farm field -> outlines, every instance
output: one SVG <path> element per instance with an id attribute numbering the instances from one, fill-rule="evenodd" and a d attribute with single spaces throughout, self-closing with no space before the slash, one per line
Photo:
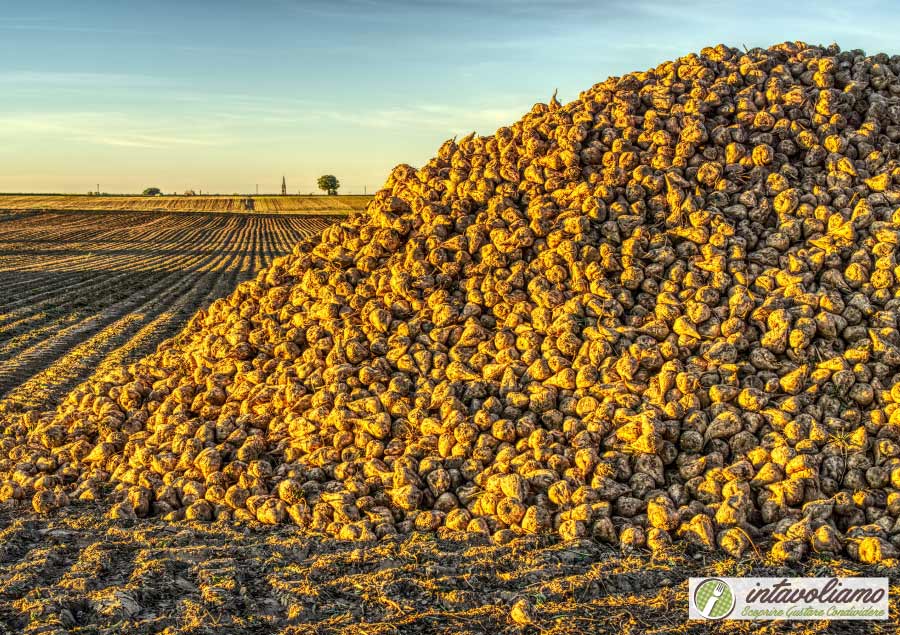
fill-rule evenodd
<path id="1" fill-rule="evenodd" d="M 218 634 L 228 633 L 382 635 L 401 633 L 455 635 L 601 633 L 633 634 L 780 633 L 895 633 L 897 618 L 884 622 L 812 621 L 785 623 L 687 621 L 687 576 L 725 576 L 890 576 L 891 571 L 816 554 L 802 565 L 788 567 L 758 558 L 735 559 L 710 554 L 694 557 L 679 549 L 650 558 L 643 550 L 631 555 L 592 540 L 559 541 L 548 537 L 526 537 L 505 545 L 491 545 L 488 538 L 462 534 L 420 534 L 362 545 L 299 532 L 295 527 L 222 523 L 172 523 L 150 519 L 123 521 L 104 518 L 106 508 L 82 505 L 51 517 L 0 515 L 0 633 L 115 633 Z M 526 624 L 521 614 L 511 615 L 511 604 L 527 597 Z M 892 578 L 890 601 L 892 616 L 898 609 L 896 580 Z"/>
<path id="2" fill-rule="evenodd" d="M 127 363 L 152 351 L 160 341 L 174 334 L 195 311 L 267 266 L 273 258 L 288 253 L 299 239 L 322 230 L 334 219 L 327 216 L 240 214 L 168 214 L 141 212 L 85 213 L 22 213 L 0 214 L 0 407 L 10 410 L 51 408 L 57 398 L 98 370 Z"/>
<path id="3" fill-rule="evenodd" d="M 85 211 L 147 211 L 170 212 L 245 212 L 245 196 L 98 196 L 76 195 L 0 195 L 0 210 Z M 322 195 L 300 196 L 251 196 L 255 213 L 280 213 L 317 215 L 324 214 L 345 215 L 352 211 L 364 209 L 372 196 L 346 195 L 328 196 Z"/>

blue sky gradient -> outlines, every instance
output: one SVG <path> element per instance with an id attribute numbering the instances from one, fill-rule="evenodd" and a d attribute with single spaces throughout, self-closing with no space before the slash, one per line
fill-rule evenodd
<path id="1" fill-rule="evenodd" d="M 87 192 L 99 184 L 104 192 L 134 192 L 154 184 L 169 192 L 192 188 L 210 192 L 277 192 L 284 174 L 291 192 L 311 192 L 320 173 L 336 173 L 347 192 L 374 191 L 396 163 L 423 164 L 446 138 L 474 130 L 485 135 L 516 119 L 536 101 L 547 101 L 555 88 L 564 102 L 605 77 L 644 68 L 712 44 L 763 46 L 790 39 L 897 54 L 900 10 L 890 2 L 837 3 L 771 2 L 590 2 L 567 0 L 389 0 L 310 1 L 288 0 L 35 1 L 0 4 L 0 191 Z"/>

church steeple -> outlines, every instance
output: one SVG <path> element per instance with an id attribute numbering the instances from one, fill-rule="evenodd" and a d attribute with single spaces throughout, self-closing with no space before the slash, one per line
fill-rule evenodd
<path id="1" fill-rule="evenodd" d="M 281 194 L 283 195 L 287 195 L 286 180 L 284 176 L 283 175 L 281 189 Z"/>

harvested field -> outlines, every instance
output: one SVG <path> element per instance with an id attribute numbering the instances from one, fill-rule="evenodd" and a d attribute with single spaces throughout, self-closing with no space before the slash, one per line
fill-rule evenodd
<path id="1" fill-rule="evenodd" d="M 249 197 L 241 196 L 97 196 L 75 195 L 0 195 L 0 210 L 83 211 L 146 211 L 169 212 L 246 212 L 244 201 Z M 352 211 L 364 209 L 372 196 L 361 195 L 341 195 L 335 196 L 313 195 L 309 196 L 252 196 L 254 213 L 326 214 L 345 215 Z"/>
<path id="2" fill-rule="evenodd" d="M 819 555 L 792 569 L 764 559 L 733 559 L 720 556 L 691 557 L 676 551 L 662 558 L 639 553 L 629 556 L 592 540 L 560 541 L 546 537 L 527 537 L 499 547 L 478 536 L 419 534 L 364 545 L 296 532 L 296 528 L 224 523 L 169 523 L 157 520 L 119 521 L 103 519 L 104 508 L 69 509 L 52 518 L 0 516 L 0 633 L 138 633 L 197 634 L 250 633 L 375 635 L 402 633 L 480 634 L 643 633 L 893 633 L 897 622 L 806 622 L 780 623 L 687 621 L 687 576 L 889 575 L 892 571 Z M 528 598 L 529 625 L 515 623 L 510 608 L 521 597 Z M 897 578 L 891 575 L 891 613 L 897 615 Z"/>
<path id="3" fill-rule="evenodd" d="M 175 333 L 194 312 L 267 266 L 274 257 L 288 253 L 297 241 L 326 227 L 333 220 L 326 216 L 179 214 L 125 212 L 121 213 L 21 213 L 0 215 L 0 393 L 5 408 L 51 408 L 55 399 L 97 371 L 127 363 L 153 351 L 159 342 Z"/>

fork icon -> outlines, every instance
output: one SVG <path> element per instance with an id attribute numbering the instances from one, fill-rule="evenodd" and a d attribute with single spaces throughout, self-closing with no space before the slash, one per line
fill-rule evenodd
<path id="1" fill-rule="evenodd" d="M 725 590 L 725 586 L 723 582 L 718 582 L 700 613 L 709 619 L 710 615 L 716 604 L 723 594 Z"/>

